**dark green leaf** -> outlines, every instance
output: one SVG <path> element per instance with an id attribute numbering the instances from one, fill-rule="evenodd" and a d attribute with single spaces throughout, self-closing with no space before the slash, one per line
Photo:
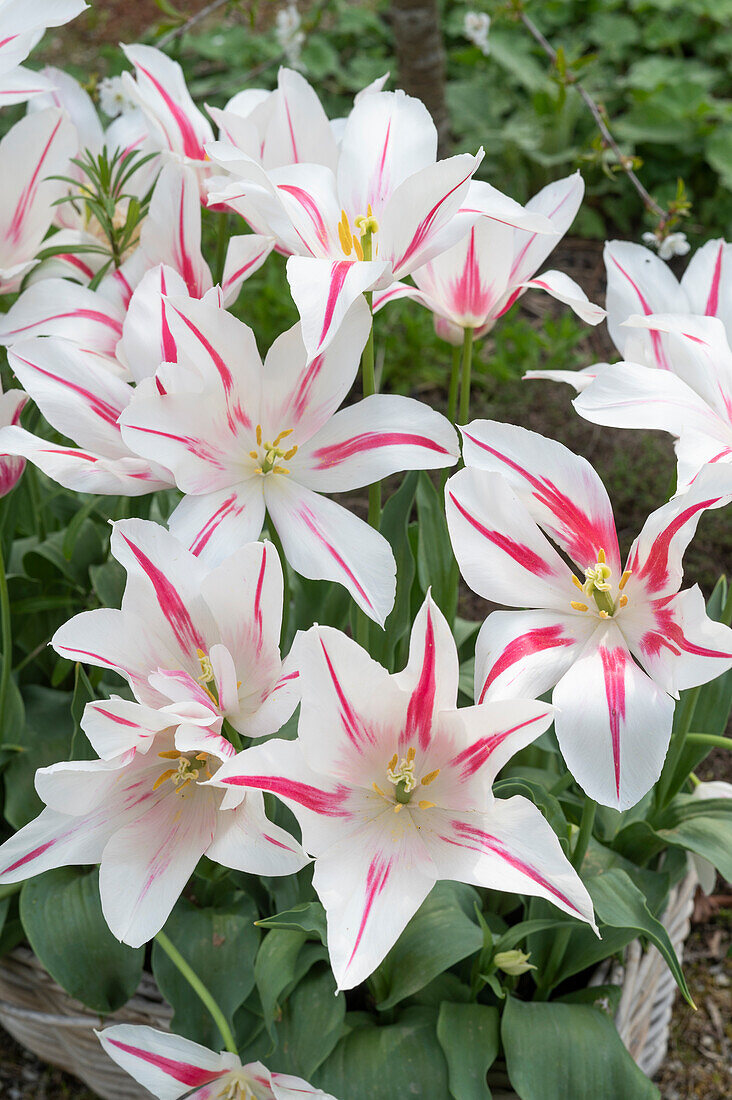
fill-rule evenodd
<path id="1" fill-rule="evenodd" d="M 446 521 L 443 501 L 428 474 L 423 470 L 419 476 L 416 494 L 419 533 L 417 562 L 420 587 L 425 594 L 431 586 L 433 598 L 450 622 L 454 616 L 457 593 L 455 566 L 455 561 Z"/>
<path id="2" fill-rule="evenodd" d="M 276 1063 L 280 1072 L 292 1073 L 310 1080 L 316 1070 L 332 1052 L 343 1033 L 346 1008 L 345 994 L 336 992 L 335 982 L 329 967 L 323 964 L 315 968 L 295 988 L 283 1006 L 281 1019 L 277 1025 L 277 1036 Z"/>
<path id="3" fill-rule="evenodd" d="M 491 1095 L 486 1079 L 488 1070 L 495 1060 L 499 1046 L 499 1013 L 497 1008 L 478 1004 L 461 1004 L 443 1003 L 440 1008 L 437 1025 L 437 1035 L 448 1065 L 450 1095 L 456 1100 L 490 1100 Z"/>
<path id="4" fill-rule="evenodd" d="M 35 817 L 44 807 L 35 790 L 34 779 L 37 769 L 66 759 L 73 729 L 71 713 L 71 693 L 58 691 L 32 684 L 24 690 L 26 724 L 19 742 L 22 749 L 9 763 L 3 774 L 5 789 L 5 817 L 15 829 L 19 829 Z"/>
<path id="5" fill-rule="evenodd" d="M 273 1022 L 281 1010 L 277 1000 L 294 977 L 296 964 L 301 949 L 307 938 L 305 933 L 281 929 L 272 929 L 263 938 L 254 966 L 255 981 L 260 997 L 266 1026 L 271 1034 Z"/>
<path id="6" fill-rule="evenodd" d="M 659 1100 L 659 1092 L 634 1062 L 619 1037 L 613 1021 L 603 1012 L 589 1006 L 557 1003 L 522 1002 L 512 997 L 508 999 L 502 1018 L 501 1034 L 510 1082 L 522 1100 L 625 1100 Z"/>
<path id="7" fill-rule="evenodd" d="M 380 1011 L 388 1009 L 428 984 L 431 980 L 457 962 L 480 950 L 483 944 L 483 934 L 469 915 L 478 896 L 473 888 L 464 884 L 444 881 L 438 882 L 373 975 L 371 981 Z"/>
<path id="8" fill-rule="evenodd" d="M 254 987 L 254 966 L 260 934 L 254 924 L 257 914 L 254 903 L 243 893 L 234 904 L 225 907 L 198 909 L 183 897 L 179 900 L 164 927 L 165 932 L 208 989 L 231 1025 L 235 1011 L 246 999 Z M 153 947 L 152 960 L 153 973 L 163 994 L 174 1009 L 173 1028 L 176 1032 L 213 1049 L 221 1049 L 221 1036 L 206 1008 L 160 946 L 156 942 Z"/>
<path id="9" fill-rule="evenodd" d="M 88 677 L 82 665 L 78 662 L 75 667 L 75 677 L 74 690 L 71 705 L 71 712 L 74 725 L 69 752 L 69 759 L 95 759 L 95 754 L 80 725 L 87 702 L 93 701 L 96 697 Z"/>
<path id="10" fill-rule="evenodd" d="M 411 625 L 411 591 L 415 573 L 415 564 L 408 536 L 408 526 L 418 481 L 418 474 L 414 470 L 406 476 L 399 489 L 389 498 L 382 512 L 380 532 L 388 541 L 393 551 L 397 567 L 397 586 L 394 606 L 387 620 L 385 631 L 371 629 L 372 655 L 384 666 L 393 671 L 399 645 L 408 633 Z"/>
<path id="11" fill-rule="evenodd" d="M 257 925 L 264 928 L 279 928 L 303 931 L 316 934 L 324 945 L 327 941 L 325 912 L 320 902 L 307 902 L 271 917 L 258 920 Z"/>
<path id="12" fill-rule="evenodd" d="M 120 1008 L 134 993 L 140 981 L 145 949 L 133 949 L 119 943 L 109 930 L 102 914 L 96 869 L 87 872 L 73 866 L 49 871 L 25 883 L 20 895 L 20 915 L 28 940 L 43 966 L 69 994 L 96 1012 L 106 1014 Z"/>

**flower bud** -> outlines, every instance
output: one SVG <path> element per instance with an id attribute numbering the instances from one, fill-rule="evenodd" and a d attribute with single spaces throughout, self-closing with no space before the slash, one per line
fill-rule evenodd
<path id="1" fill-rule="evenodd" d="M 518 976 L 532 969 L 537 969 L 534 965 L 529 963 L 530 953 L 525 953 L 518 949 L 499 952 L 493 957 L 493 964 L 499 969 L 512 976 Z"/>

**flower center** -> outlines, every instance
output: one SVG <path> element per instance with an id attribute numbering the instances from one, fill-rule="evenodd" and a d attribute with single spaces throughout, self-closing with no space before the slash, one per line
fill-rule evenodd
<path id="1" fill-rule="evenodd" d="M 201 669 L 201 675 L 197 678 L 197 682 L 200 683 L 203 689 L 217 708 L 220 708 L 214 670 L 210 658 L 202 649 L 198 648 L 196 652 Z"/>
<path id="2" fill-rule="evenodd" d="M 263 440 L 263 433 L 261 425 L 256 426 L 256 439 L 259 450 L 253 450 L 249 452 L 250 456 L 259 462 L 254 472 L 263 475 L 271 473 L 280 474 L 289 474 L 289 470 L 280 464 L 280 460 L 289 461 L 296 453 L 298 449 L 297 444 L 287 449 L 280 447 L 281 442 L 293 432 L 292 428 L 281 431 L 272 442 Z"/>
<path id="3" fill-rule="evenodd" d="M 354 218 L 354 225 L 360 237 L 356 236 L 352 230 L 346 212 L 342 209 L 342 216 L 338 226 L 339 239 L 343 253 L 346 257 L 350 257 L 353 252 L 357 260 L 372 260 L 375 251 L 372 238 L 378 232 L 379 226 L 377 221 L 373 215 L 371 204 L 367 204 L 367 215 L 360 215 Z"/>
<path id="4" fill-rule="evenodd" d="M 407 751 L 406 756 L 400 759 L 396 752 L 387 765 L 386 772 L 389 782 L 394 785 L 393 800 L 393 811 L 398 814 L 411 800 L 413 793 L 419 785 L 428 786 L 439 776 L 440 768 L 425 775 L 418 780 L 415 769 L 416 750 L 411 746 Z M 374 782 L 373 787 L 376 793 L 388 802 L 392 802 L 391 797 Z M 426 809 L 434 807 L 435 803 L 425 800 L 419 800 L 417 804 L 420 809 Z"/>
<path id="5" fill-rule="evenodd" d="M 629 598 L 625 595 L 621 595 L 616 603 L 612 595 L 612 587 L 611 582 L 612 570 L 607 564 L 604 549 L 599 549 L 597 563 L 584 569 L 585 579 L 584 584 L 573 574 L 572 579 L 576 587 L 587 596 L 593 598 L 601 618 L 612 617 L 616 611 L 626 606 Z M 571 601 L 572 608 L 578 611 L 585 612 L 589 610 L 589 604 L 578 601 Z M 631 570 L 625 570 L 622 575 L 617 590 L 621 593 L 631 574 Z"/>
<path id="6" fill-rule="evenodd" d="M 269 1091 L 260 1090 L 254 1083 L 250 1077 L 241 1070 L 236 1070 L 225 1078 L 222 1090 L 217 1095 L 217 1100 L 265 1100 L 265 1096 L 271 1095 Z"/>
<path id="7" fill-rule="evenodd" d="M 182 796 L 185 789 L 191 782 L 197 780 L 199 771 L 205 771 L 206 777 L 211 778 L 212 774 L 208 765 L 208 755 L 202 752 L 192 756 L 187 755 L 176 749 L 163 751 L 158 753 L 159 758 L 176 762 L 176 766 L 167 768 L 158 776 L 153 785 L 153 792 L 169 780 L 171 781 L 176 793 Z"/>

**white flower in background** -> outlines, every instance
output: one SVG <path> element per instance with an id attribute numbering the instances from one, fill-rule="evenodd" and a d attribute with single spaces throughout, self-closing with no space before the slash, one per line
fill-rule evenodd
<path id="1" fill-rule="evenodd" d="M 288 64 L 295 68 L 301 68 L 300 58 L 302 47 L 307 37 L 301 28 L 302 20 L 296 4 L 292 3 L 277 12 L 275 24 L 275 37 L 287 60 Z"/>
<path id="2" fill-rule="evenodd" d="M 480 49 L 483 54 L 487 56 L 490 52 L 490 44 L 488 40 L 491 18 L 487 13 L 483 12 L 468 11 L 465 15 L 463 27 L 463 32 L 466 38 Z"/>
<path id="3" fill-rule="evenodd" d="M 657 249 L 659 257 L 663 260 L 668 260 L 675 256 L 682 256 L 687 254 L 691 248 L 684 232 L 671 233 L 661 239 L 653 232 L 648 231 L 641 236 L 644 243 Z"/>
<path id="4" fill-rule="evenodd" d="M 692 797 L 699 800 L 732 799 L 732 784 L 721 780 L 706 782 L 699 782 L 692 793 Z M 707 895 L 711 894 L 715 885 L 717 872 L 713 864 L 703 857 L 691 852 L 689 854 L 702 890 Z"/>
<path id="5" fill-rule="evenodd" d="M 102 79 L 98 86 L 98 99 L 101 110 L 110 118 L 115 118 L 124 113 L 135 109 L 135 104 L 127 93 L 123 82 L 120 76 L 115 76 Z"/>

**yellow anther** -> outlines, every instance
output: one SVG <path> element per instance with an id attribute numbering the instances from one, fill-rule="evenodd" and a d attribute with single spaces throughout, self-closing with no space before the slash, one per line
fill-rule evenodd
<path id="1" fill-rule="evenodd" d="M 422 785 L 426 786 L 430 784 L 438 777 L 440 773 L 440 769 L 437 769 L 422 777 L 421 782 Z"/>
<path id="2" fill-rule="evenodd" d="M 282 458 L 286 461 L 290 461 L 294 456 L 297 452 L 299 446 L 295 445 L 283 454 Z"/>
<path id="3" fill-rule="evenodd" d="M 628 597 L 626 595 L 622 595 L 619 600 L 619 607 L 623 607 L 627 605 L 628 601 Z"/>
<path id="4" fill-rule="evenodd" d="M 588 605 L 577 601 L 571 601 L 570 606 L 575 610 L 582 612 L 586 612 L 589 610 Z"/>
<path id="5" fill-rule="evenodd" d="M 342 210 L 342 218 L 338 225 L 338 230 L 339 238 L 344 255 L 349 256 L 353 246 L 353 238 L 347 216 L 345 210 Z"/>
<path id="6" fill-rule="evenodd" d="M 435 808 L 436 804 L 430 801 L 426 800 L 422 800 L 418 802 L 418 808 L 425 810 L 431 808 Z"/>
<path id="7" fill-rule="evenodd" d="M 159 752 L 158 755 L 160 758 L 167 759 L 173 759 L 177 760 L 180 756 L 180 751 L 173 749 Z"/>
<path id="8" fill-rule="evenodd" d="M 394 806 L 394 813 L 397 814 L 403 809 L 403 804 L 397 802 Z"/>
<path id="9" fill-rule="evenodd" d="M 155 791 L 164 783 L 173 776 L 177 774 L 177 769 L 170 768 L 159 775 L 153 785 L 153 791 Z"/>
<path id="10" fill-rule="evenodd" d="M 363 248 L 360 242 L 357 238 L 353 238 L 353 248 L 358 260 L 363 261 L 364 257 Z"/>
<path id="11" fill-rule="evenodd" d="M 382 797 L 386 798 L 385 792 L 374 782 L 372 785 L 375 792 Z"/>
<path id="12" fill-rule="evenodd" d="M 262 429 L 261 425 L 258 424 L 256 428 L 256 439 L 258 446 L 262 446 L 262 440 L 263 436 Z"/>
<path id="13" fill-rule="evenodd" d="M 610 617 L 608 612 L 605 610 L 600 609 L 599 612 L 599 616 L 604 619 L 606 619 Z"/>
<path id="14" fill-rule="evenodd" d="M 288 436 L 291 435 L 294 430 L 293 428 L 289 428 L 280 432 L 274 440 L 272 446 L 273 447 L 277 447 L 280 442 Z"/>
<path id="15" fill-rule="evenodd" d="M 416 749 L 411 745 L 407 751 L 406 758 L 408 763 L 411 763 L 414 759 L 416 755 Z"/>
<path id="16" fill-rule="evenodd" d="M 398 761 L 398 754 L 395 752 L 393 756 L 389 762 L 388 766 L 388 770 L 394 770 Z"/>
<path id="17" fill-rule="evenodd" d="M 252 459 L 256 459 L 259 457 L 259 453 L 255 450 L 251 450 L 249 453 L 250 457 L 254 458 Z"/>
<path id="18" fill-rule="evenodd" d="M 597 559 L 600 564 L 605 564 L 606 560 L 605 552 L 603 548 L 599 549 Z"/>
<path id="19" fill-rule="evenodd" d="M 263 471 L 261 466 L 256 466 L 254 472 L 257 474 L 263 474 Z"/>
<path id="20" fill-rule="evenodd" d="M 276 474 L 284 474 L 286 475 L 290 473 L 289 469 L 283 466 L 277 464 L 272 467 L 272 472 Z"/>
<path id="21" fill-rule="evenodd" d="M 583 591 L 583 586 L 579 579 L 576 575 L 572 574 L 572 581 L 575 586 L 579 589 Z"/>
<path id="22" fill-rule="evenodd" d="M 619 583 L 619 590 L 622 591 L 630 578 L 632 574 L 632 570 L 625 570 L 622 575 L 621 579 Z"/>
<path id="23" fill-rule="evenodd" d="M 206 762 L 207 758 L 207 754 L 202 752 L 198 754 L 197 754 L 195 758 L 197 760 Z"/>

